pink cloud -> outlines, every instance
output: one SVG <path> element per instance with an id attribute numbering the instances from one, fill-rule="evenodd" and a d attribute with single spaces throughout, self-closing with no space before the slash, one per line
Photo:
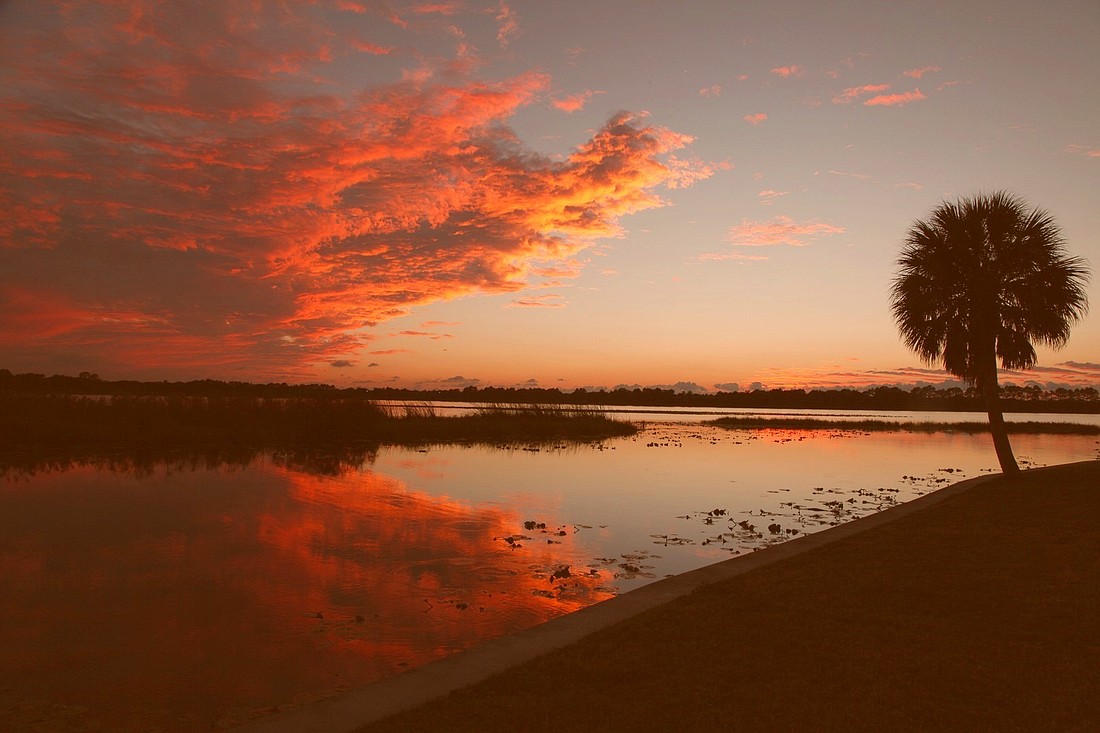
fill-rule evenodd
<path id="1" fill-rule="evenodd" d="M 699 95 L 706 97 L 716 97 L 721 96 L 722 90 L 721 85 L 716 84 L 709 87 L 706 87 L 699 90 Z"/>
<path id="2" fill-rule="evenodd" d="M 387 55 L 393 53 L 393 49 L 364 41 L 356 39 L 349 39 L 348 44 L 353 48 L 364 53 L 375 55 Z"/>
<path id="3" fill-rule="evenodd" d="M 758 191 L 758 196 L 762 204 L 767 205 L 772 205 L 777 198 L 788 195 L 788 191 L 777 191 L 769 189 Z"/>
<path id="4" fill-rule="evenodd" d="M 756 113 L 747 115 L 742 118 L 751 125 L 758 126 L 768 119 L 768 115 L 765 113 Z"/>
<path id="5" fill-rule="evenodd" d="M 585 263 L 575 259 L 560 262 L 553 265 L 532 267 L 531 272 L 541 277 L 552 278 L 574 278 L 580 275 L 584 267 Z"/>
<path id="6" fill-rule="evenodd" d="M 405 330 L 389 335 L 392 336 L 397 336 L 420 337 L 428 338 L 433 340 L 437 340 L 445 338 L 453 338 L 453 335 L 445 333 L 426 332 L 410 330 Z"/>
<path id="7" fill-rule="evenodd" d="M 804 68 L 797 65 L 790 65 L 792 66 L 776 67 L 771 69 L 771 73 L 772 73 L 783 78 L 788 78 L 794 76 L 802 76 L 804 73 Z"/>
<path id="8" fill-rule="evenodd" d="M 560 295 L 552 294 L 547 294 L 543 295 L 537 295 L 527 296 L 513 300 L 505 307 L 512 308 L 553 308 L 558 309 L 566 307 L 567 303 Z"/>
<path id="9" fill-rule="evenodd" d="M 495 18 L 499 25 L 498 28 L 497 39 L 502 48 L 507 48 L 513 37 L 517 35 L 519 31 L 519 24 L 518 19 L 513 10 L 502 0 L 499 5 L 496 12 Z"/>
<path id="10" fill-rule="evenodd" d="M 879 95 L 865 101 L 863 104 L 867 106 L 900 106 L 915 101 L 923 100 L 927 97 L 918 89 L 898 94 Z"/>
<path id="11" fill-rule="evenodd" d="M 844 228 L 817 221 L 797 222 L 787 216 L 779 216 L 767 222 L 761 222 L 744 219 L 737 225 L 728 230 L 726 240 L 735 246 L 744 247 L 762 247 L 783 245 L 797 247 L 808 246 L 812 241 L 824 236 L 844 233 Z"/>
<path id="12" fill-rule="evenodd" d="M 0 339 L 7 368 L 63 372 L 78 354 L 77 371 L 179 377 L 218 374 L 227 378 L 311 378 L 313 363 L 345 359 L 365 348 L 371 328 L 421 305 L 478 292 L 517 293 L 533 269 L 560 266 L 600 239 L 620 235 L 622 217 L 663 204 L 659 190 L 685 186 L 710 174 L 711 165 L 677 155 L 692 139 L 625 113 L 611 119 L 568 155 L 556 160 L 524 148 L 506 124 L 520 110 L 545 97 L 548 77 L 535 72 L 489 81 L 472 76 L 469 68 L 423 66 L 424 73 L 347 91 L 327 77 L 332 60 L 357 50 L 347 39 L 370 33 L 378 7 L 348 3 L 335 28 L 330 5 L 216 4 L 198 18 L 183 4 L 166 3 L 135 19 L 121 3 L 77 4 L 73 13 L 51 12 L 52 30 L 4 27 L 4 74 L 20 83 L 0 85 L 0 207 Z M 476 13 L 469 22 L 495 25 L 490 17 Z"/>
<path id="13" fill-rule="evenodd" d="M 842 371 L 770 369 L 767 378 L 770 386 L 805 387 L 845 386 L 855 388 L 886 385 L 895 385 L 906 389 L 918 385 L 933 385 L 941 388 L 952 386 L 961 387 L 965 384 L 942 369 L 903 366 L 889 369 L 847 370 Z M 1050 367 L 1035 367 L 1026 371 L 998 370 L 1003 384 L 1009 382 L 1022 386 L 1031 383 L 1050 390 L 1060 386 L 1074 388 L 1100 386 L 1100 364 L 1064 362 Z M 854 357 L 847 361 L 858 362 Z"/>
<path id="14" fill-rule="evenodd" d="M 929 65 L 930 66 L 926 66 L 905 71 L 903 75 L 916 79 L 920 79 L 927 73 L 934 72 L 938 72 L 942 70 L 941 67 Z"/>
<path id="15" fill-rule="evenodd" d="M 725 161 L 714 163 L 708 163 L 694 157 L 687 160 L 681 159 L 674 154 L 669 154 L 664 162 L 670 174 L 665 185 L 671 190 L 688 188 L 697 182 L 711 177 L 716 170 L 729 170 L 733 165 Z"/>
<path id="16" fill-rule="evenodd" d="M 862 96 L 886 91 L 890 88 L 890 84 L 880 84 L 876 85 L 868 85 L 846 88 L 839 94 L 833 97 L 833 104 L 844 104 L 849 103 Z"/>
<path id="17" fill-rule="evenodd" d="M 1079 155 L 1090 158 L 1100 157 L 1100 148 L 1094 148 L 1087 146 L 1074 144 L 1070 144 L 1065 147 L 1065 151 L 1070 154 Z"/>
<path id="18" fill-rule="evenodd" d="M 770 258 L 765 255 L 751 255 L 734 251 L 736 252 L 713 253 L 705 253 L 699 256 L 698 260 L 705 261 L 766 261 Z"/>
<path id="19" fill-rule="evenodd" d="M 853 178 L 863 180 L 867 180 L 871 179 L 871 175 L 846 171 L 829 170 L 828 173 L 835 176 Z"/>

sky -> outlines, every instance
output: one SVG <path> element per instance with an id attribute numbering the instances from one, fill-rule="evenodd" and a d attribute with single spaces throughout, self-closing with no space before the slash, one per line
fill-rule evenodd
<path id="1" fill-rule="evenodd" d="M 1100 5 L 1093 0 L 904 2 L 523 0 L 418 2 L 310 1 L 0 0 L 0 368 L 51 374 L 95 373 L 106 379 L 216 379 L 427 388 L 478 386 L 603 387 L 662 386 L 688 390 L 938 384 L 950 377 L 904 349 L 889 309 L 890 286 L 906 230 L 943 201 L 1005 189 L 1054 215 L 1070 253 L 1100 265 Z M 1040 349 L 1036 369 L 1001 376 L 1017 384 L 1100 386 L 1100 274 L 1087 287 L 1095 311 L 1076 326 L 1063 350 Z"/>

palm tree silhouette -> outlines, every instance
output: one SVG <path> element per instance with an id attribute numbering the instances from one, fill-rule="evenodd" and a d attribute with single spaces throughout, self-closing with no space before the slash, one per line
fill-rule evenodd
<path id="1" fill-rule="evenodd" d="M 978 387 L 985 404 L 1001 470 L 1008 475 L 1020 472 L 1010 445 L 1000 404 L 997 359 L 1005 369 L 1028 369 L 1036 363 L 1035 342 L 1059 349 L 1068 341 L 1070 327 L 1086 313 L 1088 305 L 1084 289 L 1090 274 L 1084 259 L 1067 256 L 1060 228 L 1046 211 L 1029 209 L 1023 200 L 1002 191 L 943 203 L 932 211 L 927 221 L 917 220 L 910 228 L 898 262 L 900 268 L 892 284 L 891 308 L 904 343 L 930 365 L 942 359 L 944 369 Z"/>

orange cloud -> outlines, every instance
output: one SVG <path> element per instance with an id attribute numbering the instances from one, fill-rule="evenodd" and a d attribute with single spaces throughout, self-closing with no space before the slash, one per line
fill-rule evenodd
<path id="1" fill-rule="evenodd" d="M 569 96 L 562 99 L 554 99 L 551 103 L 557 109 L 569 113 L 575 112 L 583 109 L 589 99 L 594 96 L 605 92 L 598 90 L 586 90 L 583 92 Z"/>
<path id="2" fill-rule="evenodd" d="M 756 113 L 743 116 L 743 119 L 750 124 L 756 126 L 760 125 L 768 119 L 768 115 L 765 113 Z"/>
<path id="3" fill-rule="evenodd" d="M 518 19 L 513 10 L 503 1 L 499 4 L 495 18 L 499 24 L 497 36 L 497 39 L 502 48 L 507 48 L 511 40 L 519 31 L 519 26 Z"/>
<path id="4" fill-rule="evenodd" d="M 771 73 L 775 74 L 783 78 L 788 78 L 794 76 L 802 76 L 804 73 L 804 68 L 797 65 L 793 65 L 789 66 L 771 68 Z"/>
<path id="5" fill-rule="evenodd" d="M 834 104 L 842 104 L 849 103 L 862 96 L 868 94 L 874 94 L 888 90 L 891 86 L 888 84 L 879 84 L 877 85 L 867 85 L 856 87 L 847 88 L 837 95 L 832 100 Z"/>
<path id="6" fill-rule="evenodd" d="M 445 75 L 428 66 L 385 83 L 345 90 L 329 75 L 332 59 L 361 50 L 350 42 L 335 46 L 331 8 L 260 4 L 215 8 L 195 19 L 178 3 L 135 18 L 119 4 L 88 4 L 69 14 L 56 12 L 53 35 L 4 27 L 4 78 L 21 80 L 0 86 L 0 206 L 0 298 L 4 299 L 5 358 L 13 368 L 62 370 L 79 353 L 79 368 L 107 373 L 205 377 L 214 358 L 227 377 L 266 379 L 311 376 L 310 363 L 346 358 L 369 340 L 369 328 L 421 305 L 477 292 L 517 292 L 536 268 L 556 267 L 601 238 L 619 235 L 621 217 L 663 204 L 658 189 L 686 186 L 711 174 L 710 165 L 674 156 L 692 139 L 625 113 L 613 118 L 561 161 L 525 149 L 505 124 L 517 111 L 544 97 L 549 80 L 538 72 L 487 82 L 448 66 Z M 367 32 L 372 24 L 355 11 L 339 18 L 341 38 Z"/>
<path id="7" fill-rule="evenodd" d="M 417 14 L 438 14 L 448 16 L 455 15 L 463 9 L 463 3 L 459 2 L 443 2 L 441 3 L 427 3 L 413 6 L 410 10 Z"/>
<path id="8" fill-rule="evenodd" d="M 721 96 L 722 90 L 721 85 L 716 84 L 709 87 L 706 87 L 699 90 L 699 95 L 706 97 L 716 97 Z"/>
<path id="9" fill-rule="evenodd" d="M 926 96 L 918 89 L 898 94 L 879 95 L 865 101 L 863 104 L 869 106 L 898 106 L 907 104 L 911 102 L 926 99 Z"/>
<path id="10" fill-rule="evenodd" d="M 932 72 L 938 72 L 942 70 L 940 66 L 926 66 L 905 71 L 903 75 L 916 79 L 922 78 L 924 74 Z"/>
<path id="11" fill-rule="evenodd" d="M 816 221 L 797 222 L 786 216 L 779 216 L 769 221 L 761 222 L 743 219 L 740 224 L 733 227 L 727 232 L 726 240 L 735 246 L 760 247 L 784 245 L 798 247 L 807 246 L 811 241 L 821 237 L 845 232 L 844 228 Z"/>

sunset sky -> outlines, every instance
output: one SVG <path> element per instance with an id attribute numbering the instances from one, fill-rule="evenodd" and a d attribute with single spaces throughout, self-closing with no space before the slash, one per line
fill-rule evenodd
<path id="1" fill-rule="evenodd" d="M 888 290 L 906 228 L 944 200 L 1003 188 L 1054 214 L 1073 253 L 1100 267 L 1100 7 L 1096 0 L 907 2 L 514 0 L 487 2 L 41 0 L 0 1 L 0 368 L 47 373 L 95 372 L 108 379 L 230 379 L 411 387 L 679 385 L 690 389 L 936 383 L 947 377 L 904 350 L 889 312 Z M 1040 350 L 1038 369 L 1006 380 L 1100 387 L 1100 272 L 1088 287 L 1094 313 L 1075 328 L 1065 350 Z"/>

